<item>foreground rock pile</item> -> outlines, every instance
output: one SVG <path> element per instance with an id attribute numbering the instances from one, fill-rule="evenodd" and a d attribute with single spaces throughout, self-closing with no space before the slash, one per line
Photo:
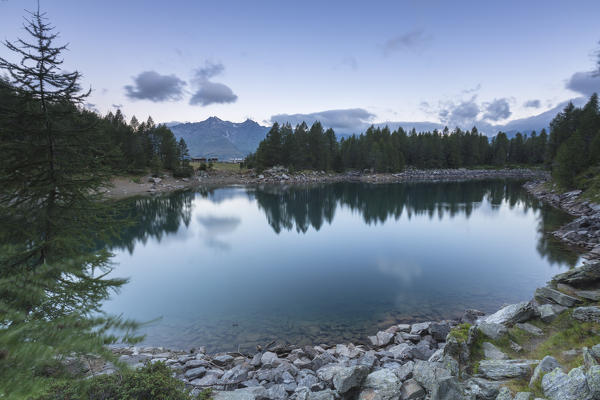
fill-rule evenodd
<path id="1" fill-rule="evenodd" d="M 555 190 L 549 187 L 546 181 L 538 181 L 525 184 L 525 188 L 540 199 L 546 201 L 554 206 L 562 209 L 578 218 L 570 223 L 563 226 L 553 233 L 554 236 L 572 245 L 580 247 L 590 251 L 583 257 L 590 259 L 600 259 L 600 204 L 596 204 L 580 198 L 582 191 L 578 190 L 563 193 L 559 193 Z"/>

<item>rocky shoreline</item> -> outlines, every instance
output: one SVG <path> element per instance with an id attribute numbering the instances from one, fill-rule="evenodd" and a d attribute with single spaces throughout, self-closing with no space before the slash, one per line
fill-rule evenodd
<path id="1" fill-rule="evenodd" d="M 375 173 L 367 170 L 363 171 L 350 171 L 342 173 L 331 173 L 323 171 L 307 171 L 292 173 L 283 167 L 274 167 L 259 173 L 251 171 L 232 174 L 201 171 L 197 178 L 199 184 L 296 184 L 319 183 L 354 182 L 377 183 L 391 183 L 425 181 L 434 182 L 491 179 L 543 179 L 548 177 L 548 173 L 542 170 L 530 169 L 430 169 L 422 170 L 409 168 L 399 173 Z"/>
<path id="2" fill-rule="evenodd" d="M 213 389 L 212 398 L 217 400 L 258 399 L 331 400 L 333 399 L 390 400 L 426 399 L 431 400 L 533 400 L 535 394 L 549 400 L 600 400 L 600 263 L 594 260 L 598 246 L 600 211 L 597 205 L 578 199 L 579 193 L 556 194 L 539 181 L 526 184 L 526 188 L 537 197 L 565 210 L 579 218 L 553 233 L 557 238 L 590 250 L 588 263 L 555 277 L 547 286 L 537 289 L 532 300 L 506 306 L 488 317 L 476 310 L 467 310 L 459 320 L 395 325 L 368 338 L 369 344 L 356 345 L 352 343 L 293 347 L 273 343 L 251 355 L 236 353 L 208 354 L 202 349 L 185 352 L 153 347 L 114 348 L 120 362 L 136 367 L 148 362 L 164 362 L 195 393 L 208 389 Z M 536 358 L 527 358 L 529 342 L 518 342 L 517 338 L 526 338 L 534 343 L 553 332 L 553 323 L 566 318 L 578 324 L 593 324 L 593 346 L 574 348 Z M 89 370 L 89 374 L 113 373 L 115 365 L 108 363 Z M 582 358 L 581 363 L 571 368 L 561 364 L 557 357 L 565 361 L 567 357 Z M 517 390 L 510 384 L 515 382 L 526 382 Z"/>
<path id="3" fill-rule="evenodd" d="M 571 245 L 584 249 L 588 251 L 583 257 L 590 260 L 600 259 L 600 204 L 596 204 L 581 198 L 582 191 L 578 190 L 562 193 L 552 187 L 548 180 L 537 180 L 539 181 L 528 182 L 523 186 L 536 197 L 572 215 L 577 217 L 574 221 L 561 227 L 551 234 L 557 238 Z"/>

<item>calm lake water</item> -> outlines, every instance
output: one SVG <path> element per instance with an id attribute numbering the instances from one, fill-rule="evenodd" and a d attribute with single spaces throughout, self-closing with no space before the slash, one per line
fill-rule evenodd
<path id="1" fill-rule="evenodd" d="M 114 276 L 131 278 L 129 283 L 103 307 L 106 311 L 143 321 L 158 319 L 143 328 L 147 344 L 186 349 L 203 345 L 210 351 L 250 350 L 275 340 L 301 344 L 358 341 L 393 323 L 458 318 L 467 307 L 492 312 L 503 304 L 530 299 L 534 290 L 556 274 L 578 263 L 578 255 L 543 233 L 569 221 L 569 216 L 535 200 L 515 181 L 482 181 L 455 183 L 421 183 L 376 185 L 353 183 L 305 186 L 225 187 L 124 201 L 124 207 L 135 222 L 108 246 L 116 254 Z"/>

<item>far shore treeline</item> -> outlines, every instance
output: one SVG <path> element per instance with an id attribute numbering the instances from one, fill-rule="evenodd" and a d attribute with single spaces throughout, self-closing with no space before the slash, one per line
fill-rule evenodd
<path id="1" fill-rule="evenodd" d="M 474 127 L 469 131 L 458 128 L 451 131 L 446 127 L 443 131 L 424 132 L 418 133 L 414 130 L 407 132 L 401 127 L 393 131 L 386 127 L 382 128 L 371 126 L 365 133 L 338 140 L 332 128 L 325 130 L 318 120 L 310 128 L 304 122 L 293 128 L 290 124 L 274 124 L 255 152 L 247 157 L 244 163 L 248 167 L 260 170 L 279 165 L 295 170 L 311 169 L 316 170 L 333 170 L 339 172 L 350 169 L 360 170 L 369 169 L 379 172 L 398 172 L 409 166 L 420 168 L 453 168 L 483 166 L 528 165 L 537 165 L 551 168 L 556 181 L 564 187 L 572 187 L 578 175 L 600 163 L 600 113 L 597 94 L 593 94 L 584 108 L 576 108 L 571 102 L 551 122 L 549 135 L 544 128 L 537 134 L 534 130 L 529 136 L 518 133 L 510 140 L 505 133 L 500 132 L 490 140 Z"/>

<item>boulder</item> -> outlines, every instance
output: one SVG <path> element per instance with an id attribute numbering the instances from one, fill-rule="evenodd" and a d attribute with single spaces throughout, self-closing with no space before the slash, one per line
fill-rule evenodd
<path id="1" fill-rule="evenodd" d="M 506 324 L 511 325 L 515 323 L 527 321 L 535 317 L 535 310 L 531 302 L 522 302 L 521 303 L 513 304 L 505 307 L 499 310 L 495 313 L 483 318 L 481 322 L 484 322 L 498 324 Z"/>
<path id="2" fill-rule="evenodd" d="M 490 381 L 482 378 L 471 378 L 466 381 L 464 385 L 465 387 L 465 399 L 490 400 L 495 400 L 499 392 L 500 387 L 500 383 L 494 381 Z"/>
<path id="3" fill-rule="evenodd" d="M 364 379 L 365 379 L 369 372 L 368 368 L 364 366 L 354 366 L 342 368 L 336 372 L 333 378 L 333 385 L 337 392 L 343 394 L 349 391 L 354 388 L 359 387 Z"/>
<path id="4" fill-rule="evenodd" d="M 358 399 L 367 400 L 388 400 L 397 399 L 401 387 L 401 383 L 396 374 L 391 369 L 382 369 L 371 373 L 367 376 L 363 384 L 362 390 Z"/>
<path id="5" fill-rule="evenodd" d="M 513 397 L 510 391 L 507 387 L 502 387 L 499 392 L 496 398 L 496 400 L 513 400 Z"/>
<path id="6" fill-rule="evenodd" d="M 509 358 L 507 355 L 490 342 L 484 342 L 482 345 L 483 352 L 486 359 L 501 360 L 505 360 Z"/>
<path id="7" fill-rule="evenodd" d="M 594 262 L 596 263 L 585 264 L 578 268 L 575 268 L 559 275 L 555 276 L 553 280 L 558 283 L 568 284 L 569 285 L 578 288 L 584 288 L 592 286 L 597 286 L 600 282 L 600 262 Z"/>
<path id="8" fill-rule="evenodd" d="M 413 379 L 425 388 L 428 393 L 432 391 L 437 381 L 438 381 L 442 378 L 453 376 L 450 370 L 444 366 L 444 363 L 431 363 L 426 361 L 418 360 L 414 363 L 413 373 Z"/>
<path id="9" fill-rule="evenodd" d="M 424 398 L 426 394 L 425 390 L 421 386 L 417 381 L 413 379 L 409 379 L 403 383 L 400 392 L 400 400 L 419 400 Z"/>
<path id="10" fill-rule="evenodd" d="M 430 334 L 433 338 L 434 339 L 439 342 L 441 341 L 445 341 L 446 337 L 450 331 L 451 329 L 450 324 L 446 322 L 442 322 L 438 323 L 434 322 L 429 327 L 429 332 Z"/>
<path id="11" fill-rule="evenodd" d="M 543 322 L 548 323 L 552 322 L 557 316 L 568 308 L 555 304 L 542 304 L 537 307 L 538 311 L 540 315 L 540 318 Z"/>
<path id="12" fill-rule="evenodd" d="M 436 384 L 433 389 L 430 399 L 433 400 L 464 400 L 464 391 L 460 383 L 456 377 L 446 377 L 440 379 Z"/>
<path id="13" fill-rule="evenodd" d="M 398 359 L 403 360 L 411 357 L 412 355 L 412 350 L 414 346 L 407 343 L 402 343 L 391 347 L 386 350 L 391 353 L 395 359 Z"/>
<path id="14" fill-rule="evenodd" d="M 388 345 L 393 339 L 394 337 L 394 332 L 380 331 L 374 336 L 370 336 L 369 339 L 373 345 L 374 346 L 380 347 Z"/>
<path id="15" fill-rule="evenodd" d="M 199 368 L 194 368 L 187 370 L 184 374 L 185 378 L 189 380 L 194 380 L 192 379 L 198 378 L 204 375 L 207 371 L 205 367 L 197 367 Z"/>
<path id="16" fill-rule="evenodd" d="M 221 378 L 222 384 L 228 385 L 240 383 L 248 379 L 248 374 L 249 370 L 247 366 L 240 364 L 231 369 L 226 371 Z"/>
<path id="17" fill-rule="evenodd" d="M 595 358 L 599 360 L 600 360 L 600 344 L 596 344 L 598 345 L 594 345 L 590 350 L 590 351 Z"/>
<path id="18" fill-rule="evenodd" d="M 230 355 L 220 355 L 213 357 L 213 363 L 220 366 L 224 366 L 232 362 L 234 359 L 235 358 Z"/>
<path id="19" fill-rule="evenodd" d="M 600 399 L 600 365 L 595 365 L 590 367 L 587 373 L 587 381 L 588 387 L 594 399 Z"/>
<path id="20" fill-rule="evenodd" d="M 587 380 L 582 367 L 572 369 L 567 375 L 559 368 L 557 368 L 551 372 L 547 373 L 542 379 L 542 388 L 545 396 L 550 400 L 584 400 L 591 399 L 590 389 L 588 387 Z"/>
<path id="21" fill-rule="evenodd" d="M 529 392 L 518 392 L 515 396 L 514 400 L 531 400 L 532 396 L 533 395 Z"/>
<path id="22" fill-rule="evenodd" d="M 315 370 L 315 371 L 328 364 L 335 363 L 337 362 L 337 359 L 331 354 L 327 352 L 318 355 L 313 359 L 312 364 L 312 369 Z"/>
<path id="23" fill-rule="evenodd" d="M 288 399 L 288 395 L 284 384 L 278 384 L 274 385 L 267 389 L 267 395 L 269 400 L 286 400 Z"/>
<path id="24" fill-rule="evenodd" d="M 426 360 L 427 360 L 432 356 L 435 351 L 430 348 L 425 341 L 420 341 L 417 345 L 412 347 L 410 351 L 410 355 L 411 355 L 413 359 Z"/>
<path id="25" fill-rule="evenodd" d="M 532 388 L 534 387 L 536 382 L 542 377 L 542 375 L 552 371 L 558 368 L 562 369 L 562 367 L 559 363 L 554 357 L 550 356 L 545 356 L 541 361 L 536 367 L 530 380 L 529 387 Z"/>
<path id="26" fill-rule="evenodd" d="M 591 350 L 586 347 L 582 348 L 584 366 L 585 366 L 586 370 L 590 368 L 595 365 L 598 365 L 598 362 L 595 357 Z"/>
<path id="27" fill-rule="evenodd" d="M 279 364 L 280 364 L 281 360 L 279 358 L 276 353 L 268 351 L 261 355 L 261 364 L 266 367 L 273 367 Z"/>
<path id="28" fill-rule="evenodd" d="M 581 300 L 563 293 L 557 290 L 547 287 L 544 287 L 536 289 L 535 294 L 535 299 L 542 303 L 546 303 L 553 302 L 560 305 L 567 307 L 572 307 L 581 302 Z"/>
<path id="29" fill-rule="evenodd" d="M 518 360 L 482 360 L 479 364 L 479 372 L 483 377 L 494 380 L 499 380 L 517 378 L 526 378 L 530 376 L 535 365 L 539 364 L 539 361 L 533 360 Z"/>
<path id="30" fill-rule="evenodd" d="M 429 330 L 429 328 L 431 324 L 431 322 L 424 322 L 422 323 L 416 323 L 412 325 L 411 329 L 410 334 L 416 335 L 420 335 Z"/>
<path id="31" fill-rule="evenodd" d="M 492 339 L 496 340 L 500 338 L 504 335 L 508 333 L 508 329 L 503 324 L 485 322 L 481 322 L 477 327 L 483 334 Z"/>
<path id="32" fill-rule="evenodd" d="M 600 323 L 600 308 L 595 306 L 590 306 L 588 307 L 579 307 L 575 308 L 572 314 L 572 317 L 580 321 L 585 322 L 593 322 Z"/>

